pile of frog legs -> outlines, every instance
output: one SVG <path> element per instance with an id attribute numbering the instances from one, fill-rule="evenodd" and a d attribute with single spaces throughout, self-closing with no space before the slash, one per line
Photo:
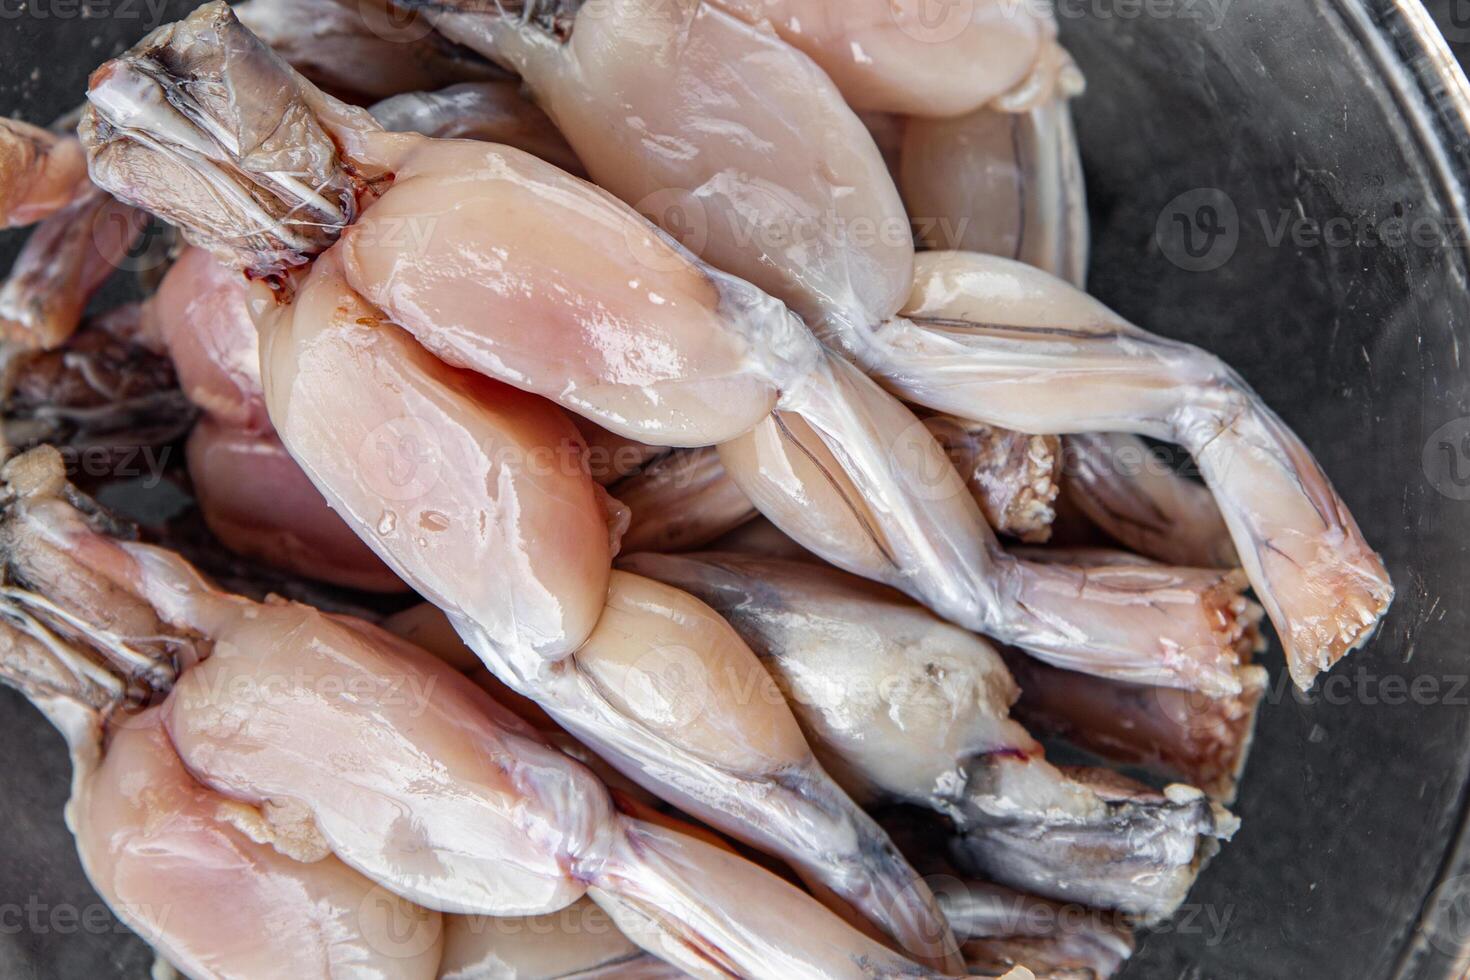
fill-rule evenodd
<path id="1" fill-rule="evenodd" d="M 1131 324 L 1086 294 L 1087 213 L 1069 106 L 1083 84 L 1041 6 L 981 0 L 939 24 L 888 0 L 252 0 L 205 4 L 92 73 L 81 112 L 50 128 L 0 119 L 0 227 L 35 226 L 0 292 L 7 460 L 0 476 L 0 679 L 24 694 L 67 738 L 75 771 L 66 817 L 91 884 L 169 970 L 194 978 L 904 977 L 961 975 L 1103 979 L 1120 970 L 1141 930 L 1167 921 L 1238 824 L 1230 806 L 1268 676 L 1255 660 L 1268 618 L 1300 688 L 1369 639 L 1393 596 L 1386 570 L 1306 447 L 1218 357 Z M 107 280 L 128 275 L 147 298 L 100 312 L 91 298 Z M 187 507 L 127 510 L 139 484 L 169 484 Z M 1191 471 L 1148 464 L 1162 443 L 1180 447 Z"/>

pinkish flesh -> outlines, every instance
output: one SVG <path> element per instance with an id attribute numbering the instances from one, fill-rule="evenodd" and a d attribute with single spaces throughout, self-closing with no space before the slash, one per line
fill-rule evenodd
<path id="1" fill-rule="evenodd" d="M 833 316 L 870 323 L 896 312 L 907 284 L 913 249 L 907 219 L 885 165 L 866 130 L 823 70 L 767 29 L 752 26 L 713 5 L 683 0 L 621 0 L 585 6 L 570 26 L 570 38 L 562 43 L 534 23 L 469 4 L 446 4 L 450 12 L 429 15 L 450 36 L 506 63 L 522 76 L 599 184 L 640 211 L 714 266 L 752 282 L 814 321 Z M 453 13 L 460 5 L 478 12 Z"/>
<path id="2" fill-rule="evenodd" d="M 393 332 L 356 294 L 366 294 L 442 357 L 546 394 L 605 423 L 615 416 L 628 435 L 670 441 L 681 427 L 721 424 L 737 432 L 764 415 L 778 390 L 841 447 L 845 463 L 863 475 L 870 498 L 899 513 L 891 539 L 930 569 L 947 567 L 951 551 L 969 557 L 987 545 L 974 503 L 960 486 L 952 496 L 968 511 L 956 530 L 913 505 L 916 489 L 889 452 L 897 435 L 904 451 L 938 456 L 938 448 L 914 419 L 846 366 L 818 360 L 811 339 L 769 298 L 700 266 L 656 237 L 603 196 L 513 151 L 385 136 L 303 89 L 302 97 L 367 173 L 393 171 L 395 181 L 352 222 L 350 207 L 341 216 L 349 227 L 342 241 L 303 279 L 289 313 L 304 332 L 337 317 L 355 320 L 369 338 Z M 503 677 L 547 697 L 545 680 L 576 642 L 550 653 L 544 665 L 524 658 L 525 651 L 540 652 L 533 617 L 488 617 L 466 612 L 464 597 L 440 587 L 430 590 Z M 287 432 L 280 396 L 271 405 L 286 442 L 313 472 L 314 481 L 340 496 L 361 475 L 342 462 L 359 456 L 367 432 L 346 418 Z M 675 385 L 711 369 L 767 389 L 765 405 L 732 399 L 699 416 L 655 386 Z M 294 383 L 310 341 L 297 338 L 267 372 L 270 388 L 322 404 L 343 387 L 341 373 L 322 373 L 311 383 Z M 626 295 L 630 261 L 588 254 L 588 243 L 613 242 L 615 233 L 625 244 L 653 242 L 658 248 L 631 259 L 639 266 L 661 265 L 658 298 L 637 296 L 626 310 L 612 300 Z M 122 88 L 128 67 L 116 63 L 98 76 L 98 105 L 118 107 L 134 96 Z M 532 306 L 521 294 L 548 281 L 555 300 L 551 316 L 532 322 Z M 102 171 L 121 176 L 137 161 L 121 142 L 106 151 Z M 559 254 L 587 257 L 591 274 L 575 280 L 549 258 L 553 244 Z M 409 483 L 418 475 L 431 427 L 412 432 Z M 400 564 L 418 560 L 412 544 L 403 541 L 379 551 Z M 250 239 L 239 227 L 221 222 L 213 227 L 237 250 Z M 955 591 L 960 605 L 981 580 L 978 569 L 966 572 Z M 654 308 L 675 303 L 703 319 L 674 319 Z M 365 532 L 384 511 L 359 508 L 353 518 Z M 611 311 L 617 348 L 589 328 L 607 325 Z M 720 357 L 732 352 L 755 365 L 753 372 Z M 325 475 L 314 467 L 335 454 L 337 471 Z M 217 30 L 212 7 L 194 22 Z M 244 160 L 234 160 L 230 180 L 245 179 Z M 325 445 L 326 430 L 346 432 L 340 443 Z M 1178 592 L 1185 606 L 1200 599 L 1188 587 Z M 656 363 L 665 350 L 686 363 Z M 537 577 L 512 575 L 513 589 Z M 308 299 L 326 283 L 325 300 Z M 753 335 L 790 345 L 750 342 Z M 460 590 L 480 584 L 442 581 Z M 586 709 L 562 699 L 562 711 Z M 280 256 L 273 245 L 263 270 Z M 323 160 L 329 182 L 336 164 Z M 445 428 L 461 420 L 445 412 Z M 359 403 L 374 400 L 365 385 Z M 334 234 L 331 225 L 310 235 Z"/>
<path id="3" fill-rule="evenodd" d="M 1253 613 L 1240 592 L 1245 580 L 1236 573 L 1157 567 L 1100 570 L 1017 559 L 999 548 L 969 493 L 945 459 L 943 469 L 921 468 L 918 481 L 928 491 L 926 512 L 954 541 L 983 541 L 983 550 L 970 552 L 971 580 L 987 583 L 980 595 L 944 589 L 964 581 L 952 571 L 964 565 L 952 559 L 933 563 L 951 576 L 929 584 L 914 574 L 929 565 L 904 560 L 887 533 L 876 505 L 893 495 L 865 493 L 846 476 L 845 468 L 802 420 L 780 412 L 749 435 L 720 447 L 725 468 L 763 513 L 790 536 L 842 568 L 901 589 L 956 623 L 1019 646 L 1047 661 L 1076 670 L 1140 682 L 1223 693 L 1238 691 L 1235 668 L 1252 634 Z M 903 434 L 929 436 L 916 420 Z M 900 459 L 920 458 L 907 451 L 895 450 Z M 960 519 L 970 522 L 967 536 Z"/>
<path id="4" fill-rule="evenodd" d="M 26 347 L 54 349 L 74 333 L 93 294 L 123 264 L 147 217 L 87 182 L 71 202 L 44 219 L 31 234 L 0 291 L 0 330 L 7 340 Z"/>
<path id="5" fill-rule="evenodd" d="M 424 143 L 398 163 L 395 184 L 344 234 L 340 248 L 347 282 L 449 363 L 474 368 L 548 397 L 622 435 L 674 445 L 708 445 L 747 430 L 775 404 L 776 386 L 751 371 L 762 363 L 756 335 L 773 315 L 791 344 L 801 344 L 799 329 L 782 325 L 780 308 L 767 297 L 750 294 L 751 311 L 732 326 L 723 286 L 600 191 L 517 151 L 477 143 Z"/>
<path id="6" fill-rule="evenodd" d="M 975 251 L 1017 259 L 1081 286 L 1086 276 L 1088 245 L 1087 211 L 1080 163 L 1067 100 L 1060 96 L 1022 114 L 985 109 L 953 119 L 909 119 L 905 125 L 898 178 L 921 244 L 928 248 Z"/>
<path id="7" fill-rule="evenodd" d="M 628 531 L 623 536 L 621 550 L 626 553 L 641 551 L 681 551 L 700 547 L 758 516 L 758 511 L 723 468 L 716 449 L 675 450 L 612 485 L 608 491 L 632 512 Z"/>
<path id="8" fill-rule="evenodd" d="M 17 120 L 0 118 L 0 227 L 24 226 L 43 219 L 73 201 L 79 191 L 88 186 L 86 158 L 78 141 Z"/>
<path id="9" fill-rule="evenodd" d="M 490 727 L 482 693 L 461 676 L 421 652 L 386 642 L 364 625 L 338 623 L 303 607 L 261 607 L 214 630 L 214 654 L 182 679 L 164 706 L 169 731 L 186 765 L 217 789 L 255 804 L 306 810 L 333 853 L 377 880 L 391 883 L 398 893 L 442 911 L 529 915 L 562 907 L 582 892 L 566 872 L 583 859 L 595 863 L 604 844 L 601 827 L 609 817 L 604 793 L 590 775 L 566 766 L 558 754 L 525 735 Z M 551 801 L 581 801 L 564 807 Z"/>
<path id="10" fill-rule="evenodd" d="M 168 270 L 158 291 L 145 305 L 144 328 L 170 355 L 186 395 L 206 413 L 189 438 L 187 457 L 193 488 L 207 524 L 227 549 L 289 572 L 331 583 L 372 591 L 397 592 L 406 587 L 358 538 L 332 509 L 286 452 L 269 421 L 261 382 L 257 331 L 247 306 L 248 284 L 244 277 L 199 249 L 190 249 Z"/>
<path id="11" fill-rule="evenodd" d="M 859 799 L 917 804 L 947 815 L 964 837 L 964 851 L 981 853 L 986 871 L 1009 884 L 1054 897 L 1121 909 L 1157 920 L 1172 914 L 1195 877 L 1200 856 L 1234 831 L 1235 819 L 1205 802 L 1198 790 L 1174 786 L 1165 797 L 1128 783 L 1126 799 L 1107 788 L 1095 792 L 1093 777 L 1075 777 L 1045 761 L 1040 745 L 1007 714 L 1018 692 L 1003 662 L 991 646 L 888 590 L 826 567 L 712 553 L 630 556 L 622 566 L 688 590 L 724 614 L 769 667 L 827 768 Z"/>
<path id="12" fill-rule="evenodd" d="M 95 168 L 113 187 L 183 220 L 194 236 L 246 266 L 277 277 L 343 228 L 338 253 L 347 283 L 442 359 L 542 394 L 624 436 L 670 445 L 707 445 L 740 434 L 767 417 L 775 401 L 810 424 L 861 496 L 890 559 L 885 573 L 953 619 L 1074 658 L 1094 656 L 1088 625 L 1069 622 L 1079 574 L 1047 569 L 1014 586 L 995 580 L 992 539 L 974 502 L 924 427 L 865 376 L 826 354 L 790 311 L 756 288 L 696 262 L 603 192 L 513 149 L 384 133 L 365 118 L 282 72 L 246 33 L 218 19 L 210 11 L 149 40 L 141 53 L 112 63 L 94 75 L 93 108 L 82 126 L 93 146 Z M 152 48 L 186 44 L 204 74 L 224 72 L 241 86 L 286 86 L 275 126 L 249 115 L 269 146 L 293 134 L 315 152 L 308 169 L 325 188 L 356 189 L 363 199 L 311 197 L 310 209 L 331 210 L 332 221 L 306 223 L 300 191 L 228 145 L 213 143 L 206 159 L 150 149 L 158 140 L 211 139 L 168 106 L 187 95 L 141 69 Z M 1235 629 L 1228 583 L 1130 574 L 1108 595 L 1110 632 L 1101 646 L 1169 672 L 1231 656 Z M 185 209 L 156 184 L 162 162 L 251 195 L 248 203 L 220 200 L 203 212 Z M 1165 604 L 1189 613 L 1176 635 L 1161 639 L 1131 614 Z M 748 482 L 731 473 L 762 507 L 786 508 L 790 502 L 757 471 Z M 247 221 L 258 210 L 272 211 L 298 200 L 267 236 Z M 229 103 L 195 107 L 226 122 L 246 107 Z M 1015 601 L 1023 595 L 1046 611 L 1017 624 Z M 714 28 L 749 34 L 751 29 L 702 7 Z M 855 569 L 835 540 L 822 553 Z M 664 12 L 644 26 L 656 35 L 669 26 Z M 785 529 L 813 544 L 798 520 Z M 368 528 L 383 510 L 356 515 Z M 142 144 L 133 136 L 157 128 Z M 391 187 L 373 176 L 392 173 Z"/>
<path id="13" fill-rule="evenodd" d="M 224 426 L 207 417 L 197 422 L 185 449 L 192 481 L 205 521 L 224 546 L 234 553 L 317 580 L 374 592 L 401 592 L 406 587 L 331 509 L 272 432 L 259 435 Z"/>
<path id="14" fill-rule="evenodd" d="M 172 965 L 198 980 L 274 975 L 307 978 L 373 977 L 383 980 L 430 980 L 436 976 L 442 945 L 440 916 L 390 893 L 331 856 L 305 864 L 250 836 L 260 818 L 257 811 L 199 784 L 182 766 L 164 729 L 159 708 L 127 716 L 115 728 L 101 764 L 82 783 L 68 810 L 86 873 L 113 910 Z"/>
<path id="15" fill-rule="evenodd" d="M 744 787 L 769 780 L 771 768 L 754 760 L 733 770 L 727 749 L 759 730 L 795 732 L 787 712 L 723 696 L 709 702 L 730 707 L 702 719 L 711 728 L 662 725 L 659 704 L 612 695 L 636 690 L 643 678 L 694 669 L 709 637 L 690 626 L 675 599 L 701 610 L 687 595 L 632 609 L 638 627 L 616 632 L 608 594 L 608 515 L 577 455 L 581 445 L 565 417 L 543 401 L 435 360 L 355 295 L 338 269 L 339 248 L 319 259 L 290 306 L 268 315 L 263 337 L 268 400 L 287 446 L 386 560 L 447 612 L 489 667 L 516 691 L 538 700 L 573 733 L 610 752 L 630 776 L 648 780 L 661 791 L 710 783 L 696 811 L 725 828 L 808 865 L 873 915 L 889 915 L 902 935 L 922 935 L 927 914 L 918 891 L 895 903 L 880 898 L 908 885 L 900 861 L 873 870 L 865 864 L 870 848 L 848 856 L 825 843 L 819 863 L 802 827 L 830 819 L 859 841 L 878 833 L 814 765 L 800 740 L 783 743 L 775 757 L 801 770 L 800 786 L 752 809 Z M 463 568 L 507 569 L 505 574 L 466 578 Z M 764 674 L 751 660 L 734 683 Z M 719 657 L 750 658 L 737 642 Z M 653 638 L 661 627 L 673 630 L 666 643 Z M 707 780 L 717 759 L 725 777 Z M 672 775 L 687 770 L 703 774 L 694 780 Z M 631 678 L 614 664 L 638 666 Z"/>
<path id="16" fill-rule="evenodd" d="M 828 74 L 854 109 L 942 117 L 966 113 L 1020 85 L 1032 71 L 1045 46 L 1054 45 L 1055 25 L 1036 5 L 989 0 L 931 7 L 922 0 L 712 0 L 717 5 L 744 19 L 769 24 L 784 40 L 809 56 Z"/>
<path id="17" fill-rule="evenodd" d="M 145 327 L 169 353 L 179 377 L 181 387 L 193 403 L 221 423 L 257 434 L 271 430 L 261 388 L 257 331 L 246 304 L 248 284 L 239 272 L 222 264 L 200 248 L 187 248 L 165 275 L 156 294 L 145 305 Z"/>
<path id="18" fill-rule="evenodd" d="M 65 498 L 60 456 L 40 449 L 7 466 L 12 502 L 4 515 L 5 558 L 32 588 L 9 594 L 20 614 L 66 628 L 120 669 L 144 650 L 169 651 L 176 642 L 196 647 L 161 709 L 170 739 L 190 773 L 218 792 L 255 808 L 254 834 L 307 861 L 330 852 L 395 893 L 437 908 L 488 914 L 542 914 L 566 906 L 589 888 L 636 942 L 685 965 L 714 960 L 736 975 L 863 978 L 872 966 L 928 974 L 855 931 L 795 888 L 722 849 L 615 813 L 606 790 L 590 772 L 540 741 L 535 732 L 442 661 L 369 624 L 277 600 L 260 604 L 214 591 L 183 560 L 161 549 L 112 541 L 92 528 Z M 786 751 L 783 737 L 775 731 L 747 749 Z M 611 669 L 616 643 L 599 656 Z"/>
<path id="19" fill-rule="evenodd" d="M 574 428 L 554 406 L 500 383 L 445 365 L 350 290 L 335 250 L 317 262 L 291 305 L 270 311 L 262 325 L 262 353 L 267 401 L 283 442 L 333 506 L 389 565 L 433 602 L 509 643 L 555 660 L 581 647 L 604 606 L 611 545 L 606 512 L 579 458 L 581 443 Z"/>

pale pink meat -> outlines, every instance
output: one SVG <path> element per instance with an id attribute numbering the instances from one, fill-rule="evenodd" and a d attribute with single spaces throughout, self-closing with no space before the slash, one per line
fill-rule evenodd
<path id="1" fill-rule="evenodd" d="M 248 284 L 245 278 L 200 249 L 190 248 L 180 255 L 144 308 L 143 330 L 170 355 L 185 395 L 205 412 L 186 445 L 189 471 L 201 511 L 212 532 L 231 551 L 313 579 L 376 592 L 400 592 L 406 587 L 337 516 L 288 454 L 270 423 L 261 384 L 257 330 L 247 307 Z"/>
<path id="2" fill-rule="evenodd" d="M 186 770 L 164 730 L 159 707 L 127 718 L 114 732 L 101 763 L 82 785 L 68 811 L 87 876 L 121 919 L 172 965 L 198 980 L 288 975 L 294 978 L 380 978 L 384 980 L 430 980 L 436 976 L 443 942 L 440 915 L 398 897 L 329 855 L 306 864 L 253 837 L 262 821 L 257 810 L 199 784 Z"/>
<path id="3" fill-rule="evenodd" d="M 405 586 L 329 507 L 273 432 L 257 434 L 223 425 L 206 416 L 198 422 L 187 440 L 186 451 L 193 487 L 206 523 L 221 543 L 233 553 L 260 560 L 275 568 L 293 570 L 313 578 L 372 592 L 402 592 Z"/>
<path id="4" fill-rule="evenodd" d="M 544 743 L 538 733 L 446 663 L 373 625 L 278 599 L 257 603 L 213 589 L 180 557 L 157 547 L 115 541 L 96 528 L 104 515 L 76 510 L 56 451 L 42 448 L 6 466 L 6 505 L 0 512 L 0 542 L 9 572 L 29 587 L 7 591 L 9 619 L 37 639 L 62 628 L 100 661 L 169 692 L 159 710 L 169 741 L 194 779 L 234 800 L 247 833 L 306 863 L 333 855 L 391 892 L 435 909 L 488 915 L 537 915 L 563 908 L 588 892 L 638 945 L 686 967 L 713 961 L 733 975 L 859 978 L 882 974 L 933 975 L 847 926 L 802 892 L 723 848 L 621 814 L 594 774 Z M 95 687 L 83 673 L 57 673 L 32 641 L 0 659 L 6 677 L 50 708 L 54 695 L 75 687 L 75 707 Z M 800 734 L 788 719 L 742 743 L 743 759 L 697 739 L 717 736 L 722 723 L 713 715 L 696 725 L 695 750 L 737 764 L 802 750 Z M 658 699 L 658 688 L 617 682 L 638 659 L 617 630 L 588 646 L 606 693 L 625 699 Z M 740 641 L 715 614 L 685 595 L 679 602 L 727 635 L 720 656 L 740 655 Z M 645 580 L 632 582 L 626 608 L 636 616 L 641 592 L 680 593 Z M 648 721 L 667 731 L 675 719 L 644 713 Z"/>
<path id="5" fill-rule="evenodd" d="M 39 221 L 72 202 L 79 191 L 87 186 L 87 166 L 85 154 L 75 138 L 61 135 L 17 120 L 0 118 L 0 227 L 24 226 Z"/>
<path id="6" fill-rule="evenodd" d="M 967 113 L 1023 85 L 1033 73 L 1046 70 L 1037 64 L 1055 45 L 1056 24 L 1040 4 L 986 0 L 936 4 L 920 0 L 712 0 L 718 6 L 755 23 L 769 25 L 780 37 L 809 56 L 828 74 L 854 109 L 942 117 Z"/>

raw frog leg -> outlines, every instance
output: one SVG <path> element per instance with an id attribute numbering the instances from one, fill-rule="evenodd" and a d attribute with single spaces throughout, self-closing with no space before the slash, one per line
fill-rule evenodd
<path id="1" fill-rule="evenodd" d="M 1081 164 L 1065 91 L 1021 114 L 986 108 L 954 119 L 904 119 L 897 177 L 921 244 L 927 248 L 973 251 L 1015 259 L 1083 287 L 1086 275 L 1089 230 Z M 1165 468 L 1148 465 L 1153 456 L 1140 438 L 1123 433 L 1079 433 L 1067 436 L 1065 478 L 1068 495 L 1094 523 L 1128 548 L 1172 564 L 1202 567 L 1235 567 L 1238 563 L 1228 530 L 1208 489 Z"/>
<path id="2" fill-rule="evenodd" d="M 185 447 L 193 491 L 205 522 L 222 544 L 237 554 L 305 578 L 372 592 L 399 593 L 406 587 L 333 511 L 287 453 L 268 418 L 261 381 L 257 330 L 247 307 L 248 283 L 201 249 L 190 248 L 168 269 L 157 292 L 142 305 L 141 333 L 171 358 L 184 393 L 203 412 Z"/>
<path id="3" fill-rule="evenodd" d="M 1394 594 L 1386 571 L 1307 448 L 1231 369 L 1200 349 L 1154 336 L 1132 325 L 1073 287 L 1017 262 L 975 253 L 936 252 L 922 254 L 905 316 L 886 322 L 866 340 L 867 360 L 887 386 L 922 404 L 1026 432 L 1061 433 L 1094 430 L 1135 433 L 1175 442 L 1191 452 L 1224 517 L 1245 570 L 1282 639 L 1293 678 L 1301 688 L 1371 637 Z"/>
<path id="4" fill-rule="evenodd" d="M 89 880 L 122 921 L 175 966 L 202 980 L 273 975 L 283 971 L 300 978 L 372 977 L 387 980 L 431 980 L 437 975 L 442 941 L 440 916 L 390 893 L 329 854 L 297 852 L 287 841 L 273 841 L 261 811 L 202 785 L 185 769 L 164 727 L 162 707 L 140 707 L 127 701 L 127 685 L 70 638 L 72 622 L 47 623 L 26 608 L 36 597 L 8 584 L 0 618 L 0 681 L 23 692 L 65 735 L 73 756 L 73 782 L 67 817 Z M 7 467 L 8 492 L 37 490 L 31 480 L 57 485 L 60 478 L 49 464 L 21 474 L 26 456 Z"/>
<path id="5" fill-rule="evenodd" d="M 1239 822 L 1192 787 L 1173 785 L 1161 794 L 1102 770 L 1062 770 L 1045 761 L 1041 747 L 1008 713 L 1019 692 L 999 655 L 988 644 L 885 589 L 833 570 L 802 563 L 710 554 L 629 556 L 621 565 L 688 590 L 722 613 L 768 664 L 827 768 L 860 800 L 917 804 L 949 816 L 957 831 L 956 859 L 997 881 L 1051 898 L 1122 910 L 1153 922 L 1168 918 L 1182 902 L 1203 861 L 1234 831 Z"/>
<path id="6" fill-rule="evenodd" d="M 495 915 L 545 915 L 590 894 L 634 941 L 682 967 L 707 976 L 884 977 L 936 975 L 863 936 L 788 883 L 717 846 L 617 812 L 604 786 L 585 768 L 544 743 L 533 729 L 441 660 L 368 623 L 285 601 L 258 603 L 213 589 L 188 563 L 166 550 L 117 540 L 97 527 L 105 520 L 66 485 L 58 453 L 39 449 L 6 465 L 0 522 L 0 550 L 9 586 L 5 595 L 17 618 L 66 635 L 117 671 L 166 695 L 156 710 L 168 739 L 195 780 L 255 810 L 251 830 L 300 860 L 335 856 L 392 893 L 440 911 Z M 745 740 L 746 751 L 759 751 L 760 741 Z"/>

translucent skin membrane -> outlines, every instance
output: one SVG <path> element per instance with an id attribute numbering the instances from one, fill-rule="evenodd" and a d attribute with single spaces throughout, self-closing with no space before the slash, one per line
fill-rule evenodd
<path id="1" fill-rule="evenodd" d="M 1202 350 L 1147 334 L 1067 284 L 1016 262 L 972 253 L 938 252 L 921 255 L 905 317 L 884 323 L 864 341 L 863 358 L 891 389 L 924 404 L 1021 431 L 1060 433 L 1090 430 L 1133 432 L 1175 442 L 1191 452 L 1220 507 L 1247 575 L 1281 636 L 1294 681 L 1305 689 L 1321 671 L 1369 639 L 1394 594 L 1385 570 L 1308 450 L 1227 366 Z"/>
<path id="2" fill-rule="evenodd" d="M 16 120 L 0 118 L 0 227 L 24 226 L 40 221 L 73 201 L 79 190 L 87 187 L 87 164 L 84 152 L 77 140 Z"/>
<path id="3" fill-rule="evenodd" d="M 412 132 L 439 139 L 470 139 L 507 145 L 532 154 L 565 171 L 581 176 L 584 172 L 580 162 L 565 139 L 542 110 L 525 98 L 517 81 L 504 80 L 490 82 L 464 83 L 428 92 L 408 92 L 384 100 L 370 107 L 371 114 L 386 130 Z"/>
<path id="4" fill-rule="evenodd" d="M 956 119 L 910 119 L 903 122 L 898 181 L 915 223 L 920 242 L 929 248 L 974 251 L 1015 259 L 1082 287 L 1086 276 L 1088 241 L 1087 215 L 1080 159 L 1066 99 L 1060 95 L 1022 114 L 985 109 Z M 1153 457 L 1140 438 L 1122 433 L 1076 433 L 1067 438 L 1066 492 L 1091 521 L 1131 549 L 1172 564 L 1201 567 L 1235 567 L 1238 563 L 1228 530 L 1208 489 L 1165 468 L 1144 465 Z"/>
<path id="5" fill-rule="evenodd" d="M 260 604 L 213 590 L 178 556 L 153 547 L 115 542 L 94 530 L 69 502 L 56 453 L 41 450 L 9 465 L 1 536 L 9 579 L 27 584 L 6 594 L 21 621 L 64 630 L 121 672 L 145 665 L 161 690 L 183 671 L 158 710 L 170 740 L 193 777 L 253 810 L 250 833 L 305 861 L 332 853 L 385 888 L 435 908 L 486 914 L 543 914 L 565 906 L 590 890 L 635 940 L 684 965 L 714 962 L 735 976 L 863 977 L 932 975 L 853 930 L 793 887 L 720 848 L 617 814 L 603 786 L 586 769 L 544 744 L 532 729 L 443 662 L 363 622 L 283 601 Z M 29 682 L 42 673 L 29 655 L 16 673 Z"/>
<path id="6" fill-rule="evenodd" d="M 948 815 L 962 835 L 961 855 L 995 879 L 1040 894 L 1128 911 L 1152 920 L 1166 918 L 1182 901 L 1215 837 L 1229 837 L 1238 822 L 1190 787 L 1174 786 L 1164 796 L 1107 774 L 1059 771 L 1044 760 L 1040 746 L 1006 714 L 1018 691 L 999 656 L 986 643 L 887 591 L 834 570 L 811 565 L 715 554 L 683 556 L 631 555 L 620 564 L 690 591 L 722 613 L 768 664 L 828 769 L 858 798 L 916 803 Z"/>
<path id="7" fill-rule="evenodd" d="M 0 331 L 7 341 L 31 348 L 54 349 L 74 333 L 93 294 L 122 263 L 147 220 L 145 215 L 90 184 L 83 174 L 83 185 L 76 190 L 73 200 L 44 219 L 30 235 L 0 290 Z"/>
<path id="8" fill-rule="evenodd" d="M 1050 89 L 1060 63 L 1066 64 L 1055 43 L 1056 25 L 1038 6 L 985 0 L 944 9 L 906 0 L 716 0 L 716 5 L 743 19 L 774 29 L 781 38 L 813 59 L 832 79 L 853 109 L 942 117 L 963 114 L 1017 90 Z"/>
<path id="9" fill-rule="evenodd" d="M 378 3 L 347 0 L 249 0 L 232 8 L 240 20 L 307 78 L 335 93 L 367 101 L 454 84 L 492 80 L 502 73 L 482 58 L 446 40 L 417 18 L 398 8 L 389 13 Z"/>

